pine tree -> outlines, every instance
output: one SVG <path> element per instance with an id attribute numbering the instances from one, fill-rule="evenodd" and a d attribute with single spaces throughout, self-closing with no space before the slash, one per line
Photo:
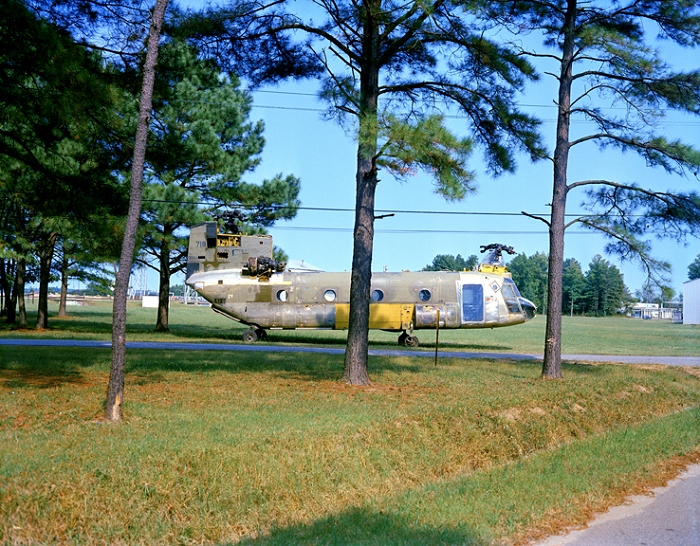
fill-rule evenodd
<path id="1" fill-rule="evenodd" d="M 136 242 L 138 225 L 141 209 L 142 187 L 149 123 L 152 106 L 152 97 L 155 78 L 155 69 L 158 57 L 160 33 L 164 20 L 168 0 L 156 0 L 150 27 L 143 72 L 143 79 L 137 128 L 134 143 L 134 153 L 130 181 L 130 192 L 129 207 L 122 245 L 120 261 L 115 283 L 112 332 L 112 357 L 105 409 L 105 419 L 112 421 L 120 421 L 122 417 L 122 406 L 124 391 L 124 374 L 126 346 L 126 309 L 128 285 Z"/>
<path id="2" fill-rule="evenodd" d="M 459 254 L 456 257 L 452 255 L 443 255 L 441 254 L 434 257 L 432 262 L 424 267 L 422 271 L 473 271 L 478 265 L 478 258 L 476 255 L 472 255 L 465 259 Z"/>
<path id="3" fill-rule="evenodd" d="M 618 268 L 597 254 L 593 259 L 586 274 L 586 286 L 584 292 L 587 313 L 596 316 L 609 316 L 619 313 L 624 307 L 627 299 L 628 291 L 624 283 L 624 279 Z"/>
<path id="4" fill-rule="evenodd" d="M 519 254 L 508 263 L 508 267 L 513 279 L 522 295 L 526 298 L 531 300 L 539 309 L 546 309 L 547 303 L 547 255 L 538 252 L 529 257 L 525 254 Z"/>
<path id="5" fill-rule="evenodd" d="M 493 174 L 514 170 L 514 150 L 524 148 L 535 158 L 542 153 L 533 121 L 513 107 L 513 95 L 531 75 L 531 67 L 518 56 L 488 39 L 471 14 L 471 3 L 457 4 L 440 0 L 399 2 L 394 0 L 323 1 L 293 4 L 294 13 L 281 4 L 252 12 L 250 24 L 242 23 L 240 4 L 210 14 L 210 35 L 222 37 L 221 29 L 230 21 L 227 37 L 230 57 L 239 61 L 245 37 L 256 40 L 254 53 L 267 52 L 266 57 L 260 57 L 250 76 L 255 80 L 286 74 L 310 73 L 321 79 L 321 96 L 330 104 L 328 115 L 353 128 L 357 143 L 356 196 L 348 339 L 343 376 L 349 384 L 366 385 L 371 381 L 367 372 L 369 311 L 375 213 L 375 193 L 381 170 L 401 179 L 421 169 L 433 177 L 436 191 L 450 200 L 462 199 L 474 190 L 473 174 L 466 163 L 474 146 L 485 148 L 487 165 Z M 453 134 L 438 109 L 442 108 L 466 117 L 465 135 Z M 200 19 L 191 24 L 201 38 L 206 38 L 206 22 Z M 221 39 L 215 41 L 219 53 L 224 45 Z"/>
<path id="6" fill-rule="evenodd" d="M 181 229 L 201 222 L 223 207 L 252 207 L 252 221 L 267 226 L 272 225 L 277 219 L 294 217 L 298 206 L 299 180 L 292 176 L 281 175 L 258 184 L 247 183 L 242 178 L 258 166 L 264 143 L 262 122 L 248 122 L 252 101 L 249 94 L 240 90 L 238 78 L 232 74 L 222 74 L 213 62 L 199 59 L 197 50 L 178 40 L 162 46 L 154 94 L 152 122 L 146 158 L 148 167 L 145 179 L 142 235 L 142 246 L 148 259 L 142 262 L 159 272 L 159 303 L 155 331 L 168 331 L 170 276 L 184 269 L 187 250 L 187 234 Z"/>
<path id="7" fill-rule="evenodd" d="M 580 264 L 577 260 L 571 258 L 564 261 L 562 278 L 563 296 L 563 303 L 562 312 L 568 312 L 573 316 L 575 311 L 580 312 L 583 308 L 582 296 L 585 289 L 586 280 Z"/>
<path id="8" fill-rule="evenodd" d="M 694 280 L 700 278 L 700 254 L 695 259 L 688 267 L 688 280 Z"/>
<path id="9" fill-rule="evenodd" d="M 607 235 L 610 241 L 607 250 L 640 262 L 649 275 L 663 275 L 669 265 L 652 258 L 649 243 L 640 238 L 650 230 L 663 237 L 682 238 L 700 228 L 700 198 L 695 191 L 665 191 L 628 182 L 608 179 L 569 180 L 569 154 L 589 143 L 637 153 L 651 166 L 682 175 L 700 166 L 700 152 L 678 140 L 671 140 L 655 132 L 654 121 L 666 110 L 700 113 L 700 71 L 678 72 L 668 66 L 650 34 L 658 30 L 661 36 L 685 47 L 700 44 L 700 9 L 696 2 L 688 0 L 652 0 L 648 1 L 546 0 L 528 1 L 490 0 L 482 2 L 482 7 L 495 23 L 506 26 L 515 34 L 532 31 L 542 36 L 544 48 L 522 51 L 523 55 L 556 62 L 557 67 L 545 70 L 556 79 L 557 122 L 553 155 L 553 193 L 550 218 L 535 217 L 547 224 L 550 233 L 548 301 L 543 377 L 561 378 L 561 317 L 563 300 L 562 283 L 565 229 L 576 222 Z M 568 221 L 565 216 L 568 196 L 576 189 L 585 189 L 591 215 Z M 583 118 L 595 127 L 591 133 L 572 136 L 570 123 L 577 118 Z M 601 106 L 613 103 L 626 109 L 620 117 Z"/>

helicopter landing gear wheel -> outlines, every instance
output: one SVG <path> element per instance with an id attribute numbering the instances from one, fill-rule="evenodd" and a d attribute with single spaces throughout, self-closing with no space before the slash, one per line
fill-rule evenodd
<path id="1" fill-rule="evenodd" d="M 419 341 L 417 337 L 409 335 L 406 340 L 405 342 L 405 346 L 410 347 L 418 347 L 419 345 Z"/>
<path id="2" fill-rule="evenodd" d="M 259 337 L 257 331 L 252 329 L 248 329 L 250 330 L 247 330 L 242 334 L 242 338 L 244 342 L 249 343 L 253 343 L 257 341 L 258 341 Z"/>
<path id="3" fill-rule="evenodd" d="M 255 330 L 255 332 L 259 340 L 262 341 L 266 341 L 267 339 L 267 331 L 261 328 L 259 328 Z"/>
<path id="4" fill-rule="evenodd" d="M 400 346 L 411 347 L 419 347 L 419 341 L 416 336 L 410 335 L 406 332 L 402 332 L 398 339 L 398 343 Z"/>

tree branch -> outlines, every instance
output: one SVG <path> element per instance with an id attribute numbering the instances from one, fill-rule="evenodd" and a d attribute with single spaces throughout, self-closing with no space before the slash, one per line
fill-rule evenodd
<path id="1" fill-rule="evenodd" d="M 533 215 L 524 211 L 521 211 L 521 215 L 522 214 L 530 218 L 535 219 L 541 221 L 546 224 L 550 229 L 551 227 L 551 222 L 550 222 L 544 218 L 540 217 L 542 216 Z"/>

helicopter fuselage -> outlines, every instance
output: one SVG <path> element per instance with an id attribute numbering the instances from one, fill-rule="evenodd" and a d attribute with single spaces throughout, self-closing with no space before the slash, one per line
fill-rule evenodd
<path id="1" fill-rule="evenodd" d="M 300 271 L 290 270 L 276 271 L 270 269 L 254 274 L 256 266 L 232 267 L 230 256 L 237 256 L 230 244 L 226 253 L 220 250 L 208 254 L 212 260 L 207 261 L 205 254 L 197 257 L 197 245 L 190 241 L 191 265 L 186 283 L 211 304 L 214 310 L 251 327 L 252 334 L 246 340 L 253 341 L 268 329 L 348 329 L 350 313 L 350 272 Z M 448 328 L 489 328 L 509 326 L 524 323 L 535 315 L 536 305 L 520 295 L 515 284 L 503 266 L 482 265 L 479 271 L 464 271 L 376 272 L 371 276 L 369 328 L 401 332 L 423 329 Z M 217 256 L 226 257 L 227 263 L 213 263 Z M 253 249 L 260 244 L 256 239 L 251 241 Z M 242 248 L 245 259 L 254 262 Z"/>

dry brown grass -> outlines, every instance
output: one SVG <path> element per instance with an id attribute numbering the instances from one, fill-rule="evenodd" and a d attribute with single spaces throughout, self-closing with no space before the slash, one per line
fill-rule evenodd
<path id="1" fill-rule="evenodd" d="M 21 543 L 190 544 L 239 541 L 268 544 L 311 543 L 345 544 L 349 530 L 359 526 L 370 542 L 386 544 L 465 543 L 481 544 L 502 537 L 519 542 L 582 521 L 589 515 L 632 491 L 628 484 L 649 487 L 665 477 L 700 443 L 700 430 L 683 432 L 670 447 L 663 421 L 700 404 L 700 380 L 681 368 L 567 365 L 563 382 L 539 380 L 539 364 L 496 360 L 448 361 L 437 367 L 408 358 L 374 358 L 371 362 L 374 386 L 360 390 L 338 382 L 343 357 L 326 355 L 240 354 L 146 351 L 129 351 L 124 424 L 114 426 L 101 421 L 109 358 L 107 350 L 4 348 L 0 348 L 0 541 Z M 587 443 L 610 435 L 624 452 L 627 432 L 651 425 L 662 428 L 645 436 L 646 452 L 631 455 L 645 471 L 636 475 L 625 462 L 585 490 L 584 483 L 561 484 L 563 498 L 576 511 L 562 511 L 560 498 L 533 508 L 539 499 L 520 495 L 539 489 L 540 459 L 568 449 L 582 469 L 593 450 Z M 490 494 L 459 493 L 470 488 Z"/>

